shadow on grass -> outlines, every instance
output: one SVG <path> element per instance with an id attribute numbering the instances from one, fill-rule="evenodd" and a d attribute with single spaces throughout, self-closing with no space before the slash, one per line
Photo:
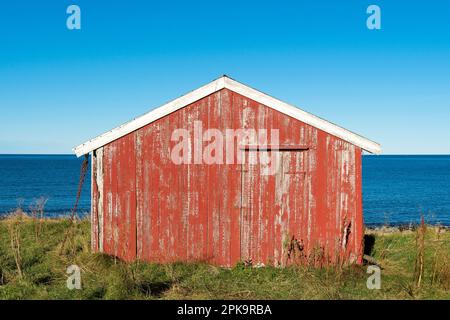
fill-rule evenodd
<path id="1" fill-rule="evenodd" d="M 172 285 L 172 281 L 163 281 L 157 282 L 147 281 L 143 281 L 139 283 L 138 282 L 137 287 L 138 291 L 143 294 L 149 296 L 157 297 L 161 297 L 164 293 L 165 292 L 170 289 Z"/>
<path id="2" fill-rule="evenodd" d="M 372 256 L 373 251 L 375 244 L 375 236 L 371 234 L 368 234 L 364 235 L 364 255 Z"/>

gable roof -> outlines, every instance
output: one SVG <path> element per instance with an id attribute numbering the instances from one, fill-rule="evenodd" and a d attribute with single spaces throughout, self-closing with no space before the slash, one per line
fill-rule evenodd
<path id="1" fill-rule="evenodd" d="M 76 147 L 73 150 L 78 157 L 88 153 L 132 132 L 167 115 L 222 89 L 226 88 L 253 100 L 257 102 L 319 129 L 355 145 L 371 153 L 377 154 L 381 154 L 381 146 L 377 143 L 354 133 L 332 123 L 256 90 L 234 80 L 226 76 L 223 76 L 197 89 L 159 107 L 137 118 L 111 130 Z"/>

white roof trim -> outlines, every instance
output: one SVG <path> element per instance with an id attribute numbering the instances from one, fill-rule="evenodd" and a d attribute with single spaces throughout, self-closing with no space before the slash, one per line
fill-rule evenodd
<path id="1" fill-rule="evenodd" d="M 135 119 L 105 133 L 78 146 L 73 149 L 77 157 L 86 154 L 103 146 L 144 126 L 207 96 L 221 89 L 226 88 L 289 116 L 351 143 L 371 153 L 377 154 L 381 154 L 381 146 L 377 143 L 311 114 L 247 86 L 225 76 L 216 80 L 145 114 Z"/>

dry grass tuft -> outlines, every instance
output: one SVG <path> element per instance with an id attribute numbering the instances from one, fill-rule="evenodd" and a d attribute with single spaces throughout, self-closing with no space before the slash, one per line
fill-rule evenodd
<path id="1" fill-rule="evenodd" d="M 35 220 L 21 211 L 0 220 L 0 299 L 450 299 L 450 232 L 442 228 L 428 226 L 423 233 L 419 229 L 412 232 L 406 230 L 386 233 L 375 232 L 371 234 L 374 241 L 371 255 L 383 265 L 381 290 L 370 290 L 366 288 L 367 266 L 343 266 L 339 268 L 320 268 L 293 266 L 284 268 L 262 267 L 258 268 L 248 267 L 241 263 L 230 269 L 216 267 L 202 263 L 175 263 L 163 265 L 140 262 L 127 263 L 103 254 L 91 254 L 90 249 L 90 222 L 86 219 L 74 221 L 67 219 L 43 219 L 37 242 Z M 82 277 L 82 290 L 68 290 L 66 286 L 66 268 L 73 264 L 80 266 Z M 72 230 L 61 253 L 61 245 L 68 230 Z M 421 274 L 420 286 L 417 286 L 417 269 Z"/>

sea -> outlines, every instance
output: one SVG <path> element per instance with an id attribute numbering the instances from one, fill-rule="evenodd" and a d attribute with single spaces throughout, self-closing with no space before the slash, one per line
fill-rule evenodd
<path id="1" fill-rule="evenodd" d="M 422 216 L 428 224 L 438 224 L 450 226 L 450 155 L 383 155 L 379 156 L 363 155 L 363 206 L 365 223 L 370 226 L 385 225 L 406 225 L 420 223 Z M 73 155 L 0 155 L 0 216 L 11 212 L 19 208 L 27 212 L 35 211 L 41 201 L 45 199 L 45 216 L 50 217 L 66 216 L 70 214 L 75 203 L 80 176 L 80 170 L 83 159 L 77 158 Z M 88 215 L 90 210 L 90 170 L 88 170 L 79 201 L 77 213 L 79 216 Z"/>

